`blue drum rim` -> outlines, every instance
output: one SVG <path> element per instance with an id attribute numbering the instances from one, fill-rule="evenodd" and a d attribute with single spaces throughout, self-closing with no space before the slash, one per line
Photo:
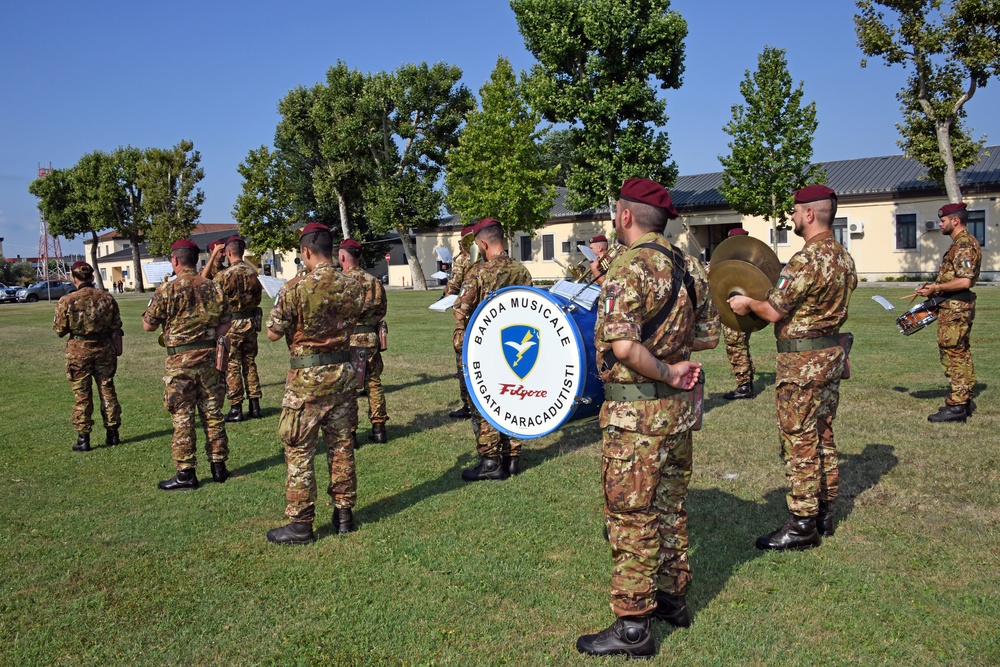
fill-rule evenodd
<path id="1" fill-rule="evenodd" d="M 568 422 L 579 407 L 577 401 L 583 394 L 586 388 L 588 371 L 583 346 L 584 344 L 576 321 L 565 312 L 565 306 L 554 300 L 551 292 L 532 286 L 508 286 L 490 293 L 479 305 L 467 321 L 462 350 L 463 377 L 470 399 L 481 416 L 494 428 L 505 435 L 523 440 L 537 439 L 551 434 Z M 548 431 L 535 435 L 523 435 L 510 430 L 492 418 L 488 410 L 484 410 L 470 381 L 468 354 L 469 341 L 468 328 L 487 304 L 493 299 L 506 292 L 516 290 L 528 290 L 544 296 L 555 307 L 560 309 L 571 326 L 570 330 L 576 343 L 576 353 L 578 366 L 581 370 L 578 391 L 573 397 L 573 404 L 565 416 Z"/>

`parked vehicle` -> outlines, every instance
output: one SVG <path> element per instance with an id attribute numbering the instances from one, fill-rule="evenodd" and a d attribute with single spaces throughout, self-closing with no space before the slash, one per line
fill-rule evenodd
<path id="1" fill-rule="evenodd" d="M 26 288 L 22 288 L 17 291 L 16 296 L 18 302 L 36 302 L 42 299 L 58 299 L 67 294 L 76 291 L 76 287 L 71 283 L 55 280 L 50 281 L 41 281 Z"/>
<path id="2" fill-rule="evenodd" d="M 0 282 L 0 303 L 5 302 L 16 302 L 17 300 L 16 293 L 17 295 L 18 288 L 8 286 Z"/>

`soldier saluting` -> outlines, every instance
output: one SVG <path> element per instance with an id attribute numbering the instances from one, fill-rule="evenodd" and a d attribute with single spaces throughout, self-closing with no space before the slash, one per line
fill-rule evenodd
<path id="1" fill-rule="evenodd" d="M 111 446 L 119 444 L 119 429 L 121 425 L 121 408 L 117 398 L 114 382 L 117 366 L 117 354 L 120 350 L 120 338 L 122 334 L 122 323 L 118 304 L 111 295 L 93 286 L 94 268 L 82 260 L 71 266 L 71 277 L 78 290 L 60 298 L 55 311 L 53 328 L 60 337 L 69 335 L 66 348 L 66 373 L 71 385 L 75 401 L 72 413 L 72 422 L 77 432 L 77 441 L 72 447 L 73 451 L 91 451 L 90 436 L 93 423 L 93 410 L 92 379 L 96 381 L 101 402 L 101 413 L 106 431 L 106 445 Z"/>

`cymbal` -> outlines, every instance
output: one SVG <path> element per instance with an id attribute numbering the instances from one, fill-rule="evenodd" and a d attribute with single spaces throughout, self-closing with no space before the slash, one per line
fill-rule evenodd
<path id="1" fill-rule="evenodd" d="M 735 314 L 727 302 L 728 298 L 735 295 L 745 295 L 757 300 L 764 300 L 773 284 L 765 273 L 752 264 L 744 261 L 734 259 L 717 262 L 713 254 L 709 279 L 713 301 L 720 313 L 723 323 L 730 328 L 745 332 L 757 331 L 766 327 L 770 322 L 749 314 L 742 316 Z"/>
<path id="2" fill-rule="evenodd" d="M 724 240 L 716 247 L 711 256 L 711 265 L 714 269 L 716 263 L 732 260 L 739 260 L 747 262 L 761 270 L 769 278 L 771 286 L 776 285 L 781 269 L 781 264 L 776 254 L 769 245 L 751 236 L 733 236 Z"/>

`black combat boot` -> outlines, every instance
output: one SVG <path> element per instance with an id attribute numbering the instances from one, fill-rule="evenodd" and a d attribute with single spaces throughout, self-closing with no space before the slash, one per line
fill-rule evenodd
<path id="1" fill-rule="evenodd" d="M 970 414 L 969 407 L 967 403 L 955 405 L 946 405 L 937 412 L 928 416 L 928 421 L 933 423 L 954 422 L 966 422 L 967 418 Z"/>
<path id="2" fill-rule="evenodd" d="M 240 403 L 231 405 L 230 409 L 224 418 L 224 422 L 242 422 L 246 420 L 243 413 L 242 406 L 242 402 Z"/>
<path id="3" fill-rule="evenodd" d="M 620 655 L 624 654 L 634 658 L 650 658 L 655 655 L 656 650 L 653 636 L 650 630 L 650 616 L 640 617 L 620 617 L 612 625 L 596 634 L 584 635 L 578 638 L 577 645 L 578 651 L 591 655 Z"/>
<path id="4" fill-rule="evenodd" d="M 159 482 L 158 488 L 165 491 L 186 490 L 198 489 L 199 483 L 194 468 L 178 471 L 176 475 L 172 478 Z"/>
<path id="5" fill-rule="evenodd" d="M 260 399 L 251 398 L 249 401 L 249 418 L 254 419 L 261 419 L 262 415 L 260 405 Z"/>
<path id="6" fill-rule="evenodd" d="M 686 605 L 686 597 L 682 595 L 669 594 L 658 590 L 656 593 L 657 608 L 653 611 L 653 616 L 659 620 L 663 621 L 677 627 L 688 628 L 691 624 L 691 618 Z"/>
<path id="7" fill-rule="evenodd" d="M 91 451 L 90 440 L 90 434 L 79 433 L 75 444 L 72 445 L 72 451 L 83 452 Z"/>
<path id="8" fill-rule="evenodd" d="M 756 542 L 756 548 L 764 550 L 801 550 L 811 548 L 820 545 L 820 536 L 817 530 L 816 517 L 802 517 L 791 514 L 783 526 L 772 533 L 759 537 Z"/>
<path id="9" fill-rule="evenodd" d="M 303 545 L 315 542 L 316 537 L 312 529 L 312 523 L 292 522 L 284 526 L 269 530 L 266 535 L 268 541 L 277 544 Z"/>
<path id="10" fill-rule="evenodd" d="M 478 466 L 464 470 L 461 477 L 465 481 L 497 481 L 506 479 L 509 475 L 508 471 L 501 466 L 501 459 L 498 457 L 482 457 Z"/>
<path id="11" fill-rule="evenodd" d="M 118 428 L 108 428 L 106 431 L 106 446 L 117 446 L 120 442 L 119 432 Z"/>
<path id="12" fill-rule="evenodd" d="M 835 528 L 834 523 L 834 510 L 831 502 L 827 501 L 819 501 L 819 507 L 818 514 L 816 518 L 817 530 L 822 537 L 830 537 L 834 535 Z"/>
<path id="13" fill-rule="evenodd" d="M 211 471 L 214 482 L 219 483 L 223 483 L 230 477 L 230 473 L 227 469 L 225 462 L 211 462 Z"/>
<path id="14" fill-rule="evenodd" d="M 462 407 L 449 413 L 449 417 L 457 419 L 467 419 L 471 417 L 471 412 L 468 406 L 464 405 Z"/>
<path id="15" fill-rule="evenodd" d="M 352 432 L 351 437 L 351 446 L 353 450 L 357 450 L 361 448 L 362 444 L 358 440 L 356 436 L 356 432 Z"/>
<path id="16" fill-rule="evenodd" d="M 371 431 L 368 437 L 369 441 L 376 443 L 383 444 L 387 443 L 387 432 L 385 422 L 381 423 L 373 423 Z"/>
<path id="17" fill-rule="evenodd" d="M 514 456 L 512 457 L 505 457 L 503 460 L 503 467 L 506 468 L 506 472 L 511 476 L 517 476 L 521 471 L 519 461 L 520 456 Z"/>
<path id="18" fill-rule="evenodd" d="M 735 390 L 723 394 L 723 398 L 727 400 L 752 399 L 755 397 L 755 394 L 752 383 L 740 384 Z"/>
<path id="19" fill-rule="evenodd" d="M 353 519 L 353 513 L 351 508 L 336 508 L 335 506 L 332 518 L 332 524 L 335 533 L 342 534 L 353 532 L 356 528 Z"/>

